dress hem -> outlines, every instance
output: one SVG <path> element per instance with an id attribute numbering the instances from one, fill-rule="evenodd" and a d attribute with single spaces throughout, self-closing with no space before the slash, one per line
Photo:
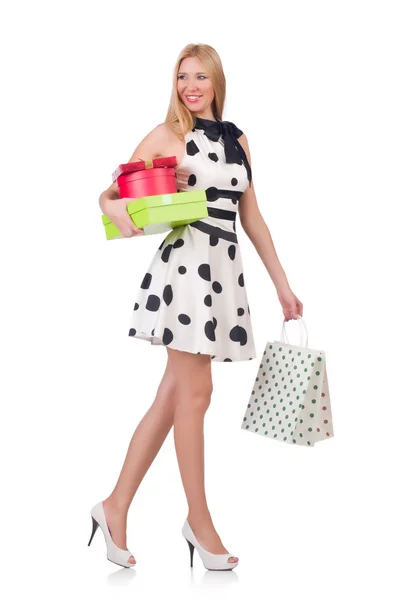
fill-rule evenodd
<path id="1" fill-rule="evenodd" d="M 257 356 L 256 353 L 249 357 L 238 357 L 234 358 L 226 357 L 224 358 L 218 355 L 214 355 L 207 351 L 194 351 L 190 349 L 180 347 L 171 342 L 168 344 L 164 344 L 159 337 L 147 333 L 142 331 L 137 332 L 133 334 L 129 333 L 129 337 L 152 343 L 150 345 L 158 346 L 169 347 L 173 349 L 194 354 L 206 354 L 211 356 L 211 361 L 218 362 L 239 362 L 252 360 L 258 357 Z"/>

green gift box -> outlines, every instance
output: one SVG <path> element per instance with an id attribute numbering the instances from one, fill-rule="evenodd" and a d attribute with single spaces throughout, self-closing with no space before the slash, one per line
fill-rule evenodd
<path id="1" fill-rule="evenodd" d="M 194 191 L 148 196 L 137 199 L 126 205 L 127 210 L 135 225 L 139 228 L 143 229 L 145 235 L 150 234 L 163 233 L 180 226 L 188 224 L 208 216 L 207 199 L 205 190 Z M 102 220 L 105 230 L 107 240 L 115 239 L 119 239 L 123 237 L 119 230 L 107 216 L 102 214 Z"/>

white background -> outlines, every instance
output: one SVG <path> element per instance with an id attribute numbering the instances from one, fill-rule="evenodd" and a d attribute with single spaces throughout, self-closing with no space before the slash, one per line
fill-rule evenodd
<path id="1" fill-rule="evenodd" d="M 396 521 L 395 517 L 396 359 L 395 294 L 396 112 L 396 3 L 383 1 L 188 2 L 42 2 L 18 2 L 1 9 L 2 32 L 1 157 L 2 173 L 1 448 L 3 484 L 1 518 L 2 586 L 8 587 L 7 598 L 36 594 L 43 598 L 145 598 L 169 596 L 176 598 L 304 598 L 395 597 Z M 106 242 L 97 201 L 117 165 L 128 160 L 141 138 L 165 118 L 171 90 L 172 71 L 179 51 L 189 42 L 209 43 L 220 53 L 227 80 L 227 102 L 223 118 L 235 122 L 248 136 L 258 203 L 293 291 L 304 304 L 303 314 L 309 333 L 309 346 L 325 350 L 336 437 L 310 448 L 285 445 L 239 429 L 265 344 L 279 338 L 283 316 L 272 281 L 238 220 L 237 231 L 242 251 L 258 359 L 239 363 L 213 363 L 214 394 L 205 422 L 206 490 L 213 521 L 227 549 L 240 557 L 240 565 L 230 573 L 206 572 L 197 553 L 191 573 L 188 547 L 180 531 L 188 509 L 176 461 L 172 430 L 140 487 L 129 511 L 128 544 L 137 560 L 136 569 L 123 569 L 107 561 L 103 534 L 99 531 L 88 549 L 91 506 L 111 493 L 134 430 L 153 400 L 166 363 L 166 350 L 128 337 L 129 319 L 143 274 L 161 240 L 160 235 Z M 290 339 L 298 340 L 297 322 L 286 324 Z"/>

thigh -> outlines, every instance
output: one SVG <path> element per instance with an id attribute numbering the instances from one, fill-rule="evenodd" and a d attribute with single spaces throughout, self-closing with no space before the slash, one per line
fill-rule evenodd
<path id="1" fill-rule="evenodd" d="M 177 350 L 167 347 L 168 358 L 167 369 L 171 375 L 175 385 L 181 394 L 198 395 L 203 395 L 210 396 L 212 392 L 213 388 L 211 364 L 211 358 L 209 354 L 195 354 L 183 351 Z"/>

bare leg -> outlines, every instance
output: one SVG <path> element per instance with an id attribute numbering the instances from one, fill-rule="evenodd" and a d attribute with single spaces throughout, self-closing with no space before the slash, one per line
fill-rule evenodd
<path id="1" fill-rule="evenodd" d="M 138 425 L 131 439 L 122 469 L 114 489 L 107 499 L 103 501 L 104 510 L 108 526 L 115 544 L 121 548 L 127 549 L 126 529 L 127 523 L 127 514 L 133 498 L 143 478 L 160 449 L 173 424 L 175 383 L 168 364 L 161 381 L 154 401 Z M 135 560 L 132 556 L 128 561 L 134 564 Z"/>
<path id="2" fill-rule="evenodd" d="M 212 390 L 212 381 L 210 355 L 189 353 L 171 349 L 167 347 L 170 367 L 177 384 L 175 399 L 174 426 L 174 439 L 178 463 L 189 509 L 188 514 L 188 521 L 198 541 L 207 551 L 218 554 L 228 553 L 214 527 L 207 503 L 204 485 L 204 417 L 210 403 Z M 228 562 L 236 562 L 238 557 L 230 557 Z"/>

